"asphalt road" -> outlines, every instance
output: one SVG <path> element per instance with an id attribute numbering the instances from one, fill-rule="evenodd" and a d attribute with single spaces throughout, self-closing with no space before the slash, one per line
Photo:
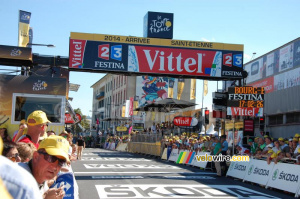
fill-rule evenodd
<path id="1" fill-rule="evenodd" d="M 158 198 L 251 198 L 294 198 L 293 195 L 286 194 L 281 191 L 271 190 L 263 188 L 258 185 L 254 185 L 227 177 L 218 177 L 213 173 L 208 170 L 202 170 L 198 168 L 177 164 L 141 155 L 100 149 L 85 149 L 83 153 L 83 158 L 71 164 L 79 189 L 79 195 L 80 199 L 116 199 L 149 198 L 153 199 Z"/>

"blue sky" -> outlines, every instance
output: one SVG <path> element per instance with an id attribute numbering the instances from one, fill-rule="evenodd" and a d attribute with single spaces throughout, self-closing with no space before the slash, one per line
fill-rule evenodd
<path id="1" fill-rule="evenodd" d="M 54 44 L 56 48 L 33 47 L 33 52 L 45 55 L 55 55 L 68 56 L 70 32 L 96 33 L 129 36 L 127 35 L 143 37 L 143 16 L 149 11 L 174 13 L 174 30 L 173 38 L 178 39 L 196 41 L 205 41 L 238 44 L 244 44 L 244 63 L 248 62 L 252 56 L 253 52 L 256 52 L 256 58 L 286 43 L 299 37 L 300 29 L 300 19 L 299 15 L 300 1 L 296 0 L 253 0 L 249 1 L 229 0 L 140 0 L 111 0 L 107 1 L 99 0 L 53 0 L 49 1 L 35 0 L 11 0 L 9 1 L 1 1 L 0 6 L 1 27 L 0 32 L 0 45 L 17 45 L 18 39 L 18 10 L 32 12 L 30 24 L 33 29 L 33 43 Z M 81 108 L 84 115 L 91 115 L 92 103 L 92 91 L 91 86 L 105 74 L 70 72 L 70 82 L 82 85 L 78 92 L 70 92 L 70 96 L 74 98 L 72 103 L 73 108 Z M 209 92 L 204 101 L 204 107 L 211 107 L 211 92 L 216 91 L 216 82 L 209 81 Z M 202 90 L 197 91 L 197 102 L 201 107 Z M 198 89 L 202 89 L 202 80 L 197 82 Z"/>

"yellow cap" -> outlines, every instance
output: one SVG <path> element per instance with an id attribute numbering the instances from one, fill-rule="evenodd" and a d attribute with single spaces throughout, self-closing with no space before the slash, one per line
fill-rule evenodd
<path id="1" fill-rule="evenodd" d="M 26 122 L 25 118 L 24 120 L 23 118 L 20 122 L 20 124 L 25 124 Z"/>
<path id="2" fill-rule="evenodd" d="M 298 148 L 298 153 L 300 153 L 300 148 Z"/>
<path id="3" fill-rule="evenodd" d="M 48 119 L 45 112 L 38 110 L 33 112 L 28 116 L 27 120 L 27 124 L 31 126 L 39 125 L 42 124 L 47 123 L 51 123 Z"/>
<path id="4" fill-rule="evenodd" d="M 294 141 L 298 142 L 298 138 L 294 137 L 293 140 Z"/>
<path id="5" fill-rule="evenodd" d="M 280 141 L 284 141 L 284 138 L 281 137 L 277 139 Z"/>
<path id="6" fill-rule="evenodd" d="M 296 133 L 294 137 L 299 138 L 300 136 L 300 134 Z"/>
<path id="7" fill-rule="evenodd" d="M 270 136 L 266 135 L 265 134 L 264 138 L 268 138 Z"/>
<path id="8" fill-rule="evenodd" d="M 38 150 L 39 149 L 45 149 L 46 152 L 50 155 L 51 155 L 64 158 L 67 162 L 70 162 L 68 154 L 69 147 L 69 143 L 67 140 L 60 136 L 53 135 L 46 138 L 40 143 Z"/>
<path id="9" fill-rule="evenodd" d="M 259 137 L 255 137 L 255 141 L 257 139 L 259 139 Z"/>

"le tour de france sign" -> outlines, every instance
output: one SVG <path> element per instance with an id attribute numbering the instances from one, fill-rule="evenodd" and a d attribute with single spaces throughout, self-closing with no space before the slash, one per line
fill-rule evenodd
<path id="1" fill-rule="evenodd" d="M 126 73 L 130 73 L 135 75 L 152 74 L 175 76 L 187 76 L 191 78 L 220 79 L 240 79 L 244 77 L 243 66 L 243 45 L 194 41 L 150 38 L 126 36 L 122 36 L 98 34 L 78 33 L 71 32 L 69 47 L 69 69 L 73 71 L 111 72 Z"/>

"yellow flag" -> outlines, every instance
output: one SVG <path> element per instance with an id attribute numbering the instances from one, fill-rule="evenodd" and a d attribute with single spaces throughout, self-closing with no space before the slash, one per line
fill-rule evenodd
<path id="1" fill-rule="evenodd" d="M 156 116 L 155 112 L 151 112 L 152 116 L 151 114 L 151 120 L 154 121 L 155 121 L 155 116 Z"/>
<path id="2" fill-rule="evenodd" d="M 178 79 L 177 95 L 177 99 L 180 100 L 181 99 L 181 95 L 183 91 L 184 87 L 185 81 L 184 79 Z"/>
<path id="3" fill-rule="evenodd" d="M 204 80 L 203 85 L 204 83 L 204 91 L 203 92 L 205 97 L 207 95 L 208 91 L 208 80 Z"/>
<path id="4" fill-rule="evenodd" d="M 196 79 L 191 79 L 191 85 L 190 96 L 190 100 L 191 100 L 195 99 L 196 87 Z"/>
<path id="5" fill-rule="evenodd" d="M 20 10 L 19 11 L 19 24 L 18 41 L 18 46 L 22 47 L 26 47 L 29 42 L 29 26 L 31 15 L 31 14 L 32 13 Z"/>
<path id="6" fill-rule="evenodd" d="M 122 106 L 122 117 L 125 117 L 126 107 L 127 106 Z"/>

